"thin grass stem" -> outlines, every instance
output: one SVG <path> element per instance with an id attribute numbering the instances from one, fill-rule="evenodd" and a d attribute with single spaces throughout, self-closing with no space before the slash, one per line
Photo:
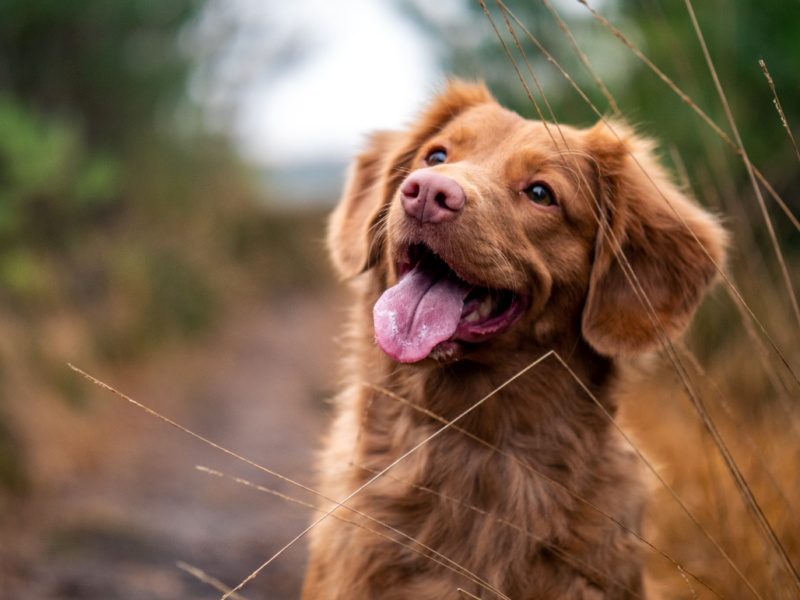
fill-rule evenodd
<path id="1" fill-rule="evenodd" d="M 200 581 L 207 584 L 224 593 L 230 593 L 231 589 L 219 580 L 207 574 L 200 569 L 182 561 L 177 561 L 176 564 L 177 567 L 193 576 Z M 231 593 L 230 597 L 234 600 L 248 600 L 237 593 Z"/>
<path id="2" fill-rule="evenodd" d="M 713 79 L 738 145 L 741 150 L 753 188 L 755 192 L 771 237 L 773 245 L 783 273 L 785 282 L 791 299 L 799 327 L 800 327 L 800 311 L 785 262 L 764 201 L 759 187 L 754 175 L 752 166 L 746 152 L 732 113 L 709 52 L 690 0 L 685 0 L 686 5 Z M 760 516 L 759 520 L 785 567 L 790 574 L 796 588 L 800 593 L 800 576 L 791 561 L 784 547 L 758 505 L 756 507 Z"/>
<path id="3" fill-rule="evenodd" d="M 622 119 L 623 115 L 614 98 L 592 67 L 587 58 L 574 39 L 567 25 L 560 17 L 548 0 L 542 0 L 543 3 L 559 25 L 575 52 L 582 62 L 593 78 L 596 84 L 608 102 L 616 117 Z"/>
<path id="4" fill-rule="evenodd" d="M 436 496 L 449 502 L 459 505 L 479 514 L 494 519 L 497 523 L 513 529 L 545 546 L 555 554 L 559 555 L 569 566 L 591 579 L 586 573 L 581 571 L 580 567 L 585 569 L 634 596 L 638 598 L 642 598 L 640 594 L 626 587 L 607 574 L 600 571 L 571 553 L 519 526 L 499 516 L 464 502 L 459 499 L 451 497 L 440 492 L 421 485 L 385 474 L 384 477 Z M 377 471 L 362 465 L 354 465 L 367 472 L 377 473 Z M 454 430 L 463 432 L 465 431 L 454 426 Z M 422 408 L 409 403 L 407 405 L 417 408 Z"/>
<path id="5" fill-rule="evenodd" d="M 696 112 L 731 148 L 737 155 L 742 156 L 742 151 L 731 138 L 670 79 L 637 48 L 630 42 L 615 28 L 589 5 L 585 0 L 576 0 L 589 9 L 593 16 L 638 57 L 679 96 L 681 100 Z M 775 191 L 760 171 L 753 165 L 753 170 L 756 176 L 779 205 L 798 231 L 800 231 L 800 222 L 795 216 L 783 200 Z"/>
<path id="6" fill-rule="evenodd" d="M 612 247 L 625 275 L 632 287 L 659 337 L 670 360 L 673 364 L 686 392 L 702 421 L 711 434 L 724 460 L 735 480 L 746 503 L 752 510 L 753 515 L 763 531 L 772 531 L 771 525 L 767 521 L 756 499 L 730 453 L 720 433 L 707 412 L 695 386 L 689 380 L 688 373 L 680 360 L 662 326 L 659 319 L 620 247 L 610 232 L 613 243 Z M 691 229 L 652 180 L 633 155 L 628 148 L 629 153 L 639 166 L 665 201 L 671 208 L 729 285 L 738 293 L 726 275 L 710 255 Z M 552 63 L 572 82 L 569 76 L 535 38 L 505 6 L 500 0 L 495 0 L 505 15 L 506 11 L 529 36 Z M 614 131 L 603 116 L 580 89 L 576 86 L 577 90 L 603 121 Z M 742 572 L 731 562 L 732 566 L 742 578 Z M 749 589 L 758 597 L 757 591 L 749 584 Z M 774 535 L 769 537 L 780 543 Z M 787 367 L 791 370 L 787 361 L 783 359 Z M 620 142 L 627 148 L 622 140 L 617 136 Z M 492 16 L 486 11 L 490 21 Z M 601 228 L 605 227 L 601 221 Z M 592 193 L 593 199 L 597 202 Z"/>
<path id="7" fill-rule="evenodd" d="M 799 151 L 794 137 L 790 128 L 779 100 L 773 80 L 763 60 L 758 60 L 759 63 L 766 77 L 774 96 L 774 103 L 781 119 L 782 123 L 788 134 L 797 156 L 800 161 L 800 149 Z"/>
<path id="8" fill-rule="evenodd" d="M 746 151 L 737 126 L 708 49 L 690 0 L 685 0 L 686 5 L 716 88 L 743 159 L 766 224 L 774 250 L 783 274 L 784 280 L 792 305 L 797 323 L 800 329 L 800 309 L 787 267 L 770 217 L 759 186 L 755 177 L 752 165 Z M 797 580 L 798 591 L 800 591 L 800 576 Z"/>

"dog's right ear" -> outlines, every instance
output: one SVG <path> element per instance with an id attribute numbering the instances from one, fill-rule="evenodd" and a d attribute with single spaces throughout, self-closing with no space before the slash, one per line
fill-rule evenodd
<path id="1" fill-rule="evenodd" d="M 374 231 L 386 206 L 384 190 L 386 175 L 390 168 L 389 160 L 403 135 L 397 132 L 378 132 L 371 135 L 365 150 L 357 156 L 349 172 L 341 201 L 331 216 L 328 232 L 328 244 L 334 264 L 343 278 L 353 277 L 376 262 L 382 241 L 378 237 L 378 232 Z"/>
<path id="2" fill-rule="evenodd" d="M 601 123 L 586 133 L 590 150 L 597 161 L 600 195 L 599 200 L 604 206 L 607 228 L 598 232 L 594 261 L 582 322 L 584 339 L 598 352 L 606 356 L 629 356 L 656 349 L 668 339 L 675 339 L 686 330 L 706 291 L 713 282 L 725 259 L 728 236 L 715 217 L 705 211 L 678 188 L 659 164 L 653 151 L 654 144 L 619 123 L 611 127 Z"/>
<path id="3" fill-rule="evenodd" d="M 357 156 L 350 170 L 342 199 L 331 216 L 327 240 L 334 264 L 342 278 L 350 278 L 375 265 L 382 251 L 384 230 L 380 224 L 397 189 L 413 168 L 412 163 L 421 145 L 454 118 L 469 108 L 485 103 L 496 102 L 482 83 L 468 83 L 458 80 L 450 80 L 443 92 L 436 96 L 407 132 L 378 132 L 369 137 L 365 150 Z"/>

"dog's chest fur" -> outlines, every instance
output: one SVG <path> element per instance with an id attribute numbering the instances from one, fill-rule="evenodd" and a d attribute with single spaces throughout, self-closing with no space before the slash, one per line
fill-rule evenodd
<path id="1" fill-rule="evenodd" d="M 452 598 L 459 587 L 479 596 L 483 588 L 462 573 L 460 566 L 513 599 L 603 596 L 621 598 L 641 596 L 641 567 L 635 538 L 615 521 L 638 534 L 644 498 L 635 459 L 619 440 L 608 419 L 563 366 L 551 357 L 494 395 L 425 444 L 418 446 L 535 359 L 533 354 L 511 361 L 503 369 L 454 364 L 432 371 L 397 365 L 373 348 L 368 319 L 359 319 L 363 327 L 350 332 L 357 360 L 350 363 L 350 384 L 337 399 L 337 417 L 323 459 L 323 494 L 336 500 L 345 498 L 410 451 L 407 456 L 346 504 L 372 517 L 374 521 L 342 508 L 336 514 L 365 528 L 334 522 L 320 524 L 314 537 L 326 539 L 315 567 L 323 567 L 318 586 L 328 592 L 307 598 Z M 613 413 L 607 390 L 614 376 L 611 362 L 598 369 L 596 355 L 584 365 L 579 355 L 592 351 L 580 344 L 570 364 Z M 393 395 L 384 394 L 363 383 L 386 387 Z M 482 597 L 493 597 L 484 588 Z M 618 565 L 611 573 L 606 565 Z"/>

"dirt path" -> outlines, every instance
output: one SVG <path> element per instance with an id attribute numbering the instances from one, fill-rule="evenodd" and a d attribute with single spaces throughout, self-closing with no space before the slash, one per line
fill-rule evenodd
<path id="1" fill-rule="evenodd" d="M 25 524 L 13 550 L 0 551 L 0 597 L 21 600 L 60 598 L 101 599 L 161 599 L 218 598 L 221 594 L 176 567 L 176 561 L 184 561 L 231 585 L 237 584 L 308 525 L 311 511 L 240 484 L 198 471 L 194 466 L 203 465 L 309 501 L 314 498 L 287 483 L 233 459 L 104 391 L 101 400 L 111 404 L 87 435 L 96 435 L 101 450 L 88 468 L 50 489 L 45 497 L 20 510 L 19 522 Z M 338 296 L 321 298 L 295 297 L 275 306 L 257 308 L 235 316 L 201 346 L 159 358 L 131 372 L 96 374 L 127 394 L 212 441 L 259 464 L 304 483 L 310 483 L 314 451 L 327 420 L 326 400 L 335 386 L 334 367 L 342 299 Z M 241 591 L 244 598 L 277 600 L 299 597 L 307 547 L 301 542 L 275 560 Z"/>

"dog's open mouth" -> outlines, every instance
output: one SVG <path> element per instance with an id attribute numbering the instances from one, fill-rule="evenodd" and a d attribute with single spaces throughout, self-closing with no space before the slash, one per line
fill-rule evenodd
<path id="1" fill-rule="evenodd" d="M 447 354 L 456 342 L 477 343 L 485 341 L 500 334 L 517 322 L 529 305 L 529 297 L 513 291 L 487 288 L 471 284 L 460 278 L 444 261 L 422 244 L 409 248 L 408 259 L 399 265 L 399 282 L 385 291 L 376 304 L 373 311 L 376 337 L 379 347 L 395 361 L 410 363 L 424 359 L 437 348 Z"/>

